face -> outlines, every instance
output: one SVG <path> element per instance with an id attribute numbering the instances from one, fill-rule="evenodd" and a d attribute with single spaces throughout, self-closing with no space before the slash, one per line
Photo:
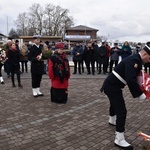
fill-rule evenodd
<path id="1" fill-rule="evenodd" d="M 146 52 L 143 56 L 142 60 L 144 64 L 146 63 L 150 63 L 150 55 L 147 53 Z"/>
<path id="2" fill-rule="evenodd" d="M 16 45 L 13 43 L 11 46 L 13 49 L 16 48 Z"/>
<path id="3" fill-rule="evenodd" d="M 38 38 L 36 39 L 34 39 L 34 43 L 37 45 L 41 44 L 40 43 L 40 39 Z"/>
<path id="4" fill-rule="evenodd" d="M 63 50 L 61 49 L 57 49 L 57 52 L 60 54 L 64 53 L 63 52 Z"/>

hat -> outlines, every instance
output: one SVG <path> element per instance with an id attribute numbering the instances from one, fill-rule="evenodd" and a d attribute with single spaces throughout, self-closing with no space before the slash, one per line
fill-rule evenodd
<path id="1" fill-rule="evenodd" d="M 20 40 L 15 40 L 15 43 L 18 43 L 19 41 Z"/>
<path id="2" fill-rule="evenodd" d="M 57 43 L 55 48 L 58 49 L 63 49 L 64 47 L 63 43 Z"/>
<path id="3" fill-rule="evenodd" d="M 150 56 L 150 42 L 147 42 L 144 48 L 143 48 Z"/>
<path id="4" fill-rule="evenodd" d="M 33 39 L 37 39 L 42 37 L 39 35 L 33 35 Z"/>

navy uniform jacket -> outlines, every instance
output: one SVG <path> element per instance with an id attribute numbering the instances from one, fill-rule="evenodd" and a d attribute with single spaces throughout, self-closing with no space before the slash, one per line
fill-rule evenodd
<path id="1" fill-rule="evenodd" d="M 43 60 L 38 61 L 36 58 L 36 57 L 42 53 L 42 47 L 41 46 L 37 47 L 36 45 L 32 45 L 34 46 L 30 46 L 32 47 L 30 48 L 28 56 L 30 61 L 31 61 L 31 73 L 37 74 L 41 74 L 42 76 L 44 69 L 44 65 Z"/>
<path id="2" fill-rule="evenodd" d="M 139 54 L 135 54 L 133 55 L 132 55 L 123 60 L 115 67 L 114 71 L 117 73 L 126 81 L 130 91 L 134 98 L 137 97 L 138 97 L 142 94 L 143 94 L 137 81 L 137 76 L 140 72 L 140 71 L 142 68 L 142 63 L 141 56 Z M 124 88 L 125 84 L 118 79 L 112 72 L 105 80 L 104 84 L 103 85 L 102 90 L 108 87 L 105 87 L 105 82 L 109 82 L 113 87 L 113 84 L 115 84 L 119 85 L 120 88 Z"/>

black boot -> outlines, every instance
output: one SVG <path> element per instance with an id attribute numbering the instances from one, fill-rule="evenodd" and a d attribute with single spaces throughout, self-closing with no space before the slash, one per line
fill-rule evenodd
<path id="1" fill-rule="evenodd" d="M 21 83 L 18 83 L 18 87 L 22 88 L 23 86 L 22 87 Z"/>
<path id="2" fill-rule="evenodd" d="M 12 83 L 12 87 L 16 87 L 15 83 Z"/>

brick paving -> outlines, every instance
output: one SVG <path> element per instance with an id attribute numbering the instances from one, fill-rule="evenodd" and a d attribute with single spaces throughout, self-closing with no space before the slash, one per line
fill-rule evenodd
<path id="1" fill-rule="evenodd" d="M 114 137 L 115 127 L 108 126 L 108 114 L 109 102 L 106 96 L 98 91 L 107 75 L 86 75 L 86 73 L 79 75 L 72 75 L 69 88 L 69 99 L 67 104 L 56 104 L 50 102 L 50 81 L 47 75 L 43 75 L 43 79 L 41 83 L 41 90 L 45 96 L 43 97 L 34 98 L 32 95 L 31 82 L 30 73 L 25 73 L 21 75 L 21 80 L 23 85 L 23 89 L 19 89 L 18 87 L 13 88 L 10 79 L 6 78 L 6 74 L 4 73 L 5 84 L 0 86 L 0 150 L 119 150 L 114 145 Z M 125 134 L 127 141 L 133 144 L 135 150 L 141 150 L 143 145 L 150 144 L 137 135 L 137 131 L 142 131 L 147 134 L 150 134 L 150 101 L 144 101 L 142 102 L 138 99 L 133 99 L 127 87 L 123 90 L 128 112 L 126 126 L 126 130 Z"/>

